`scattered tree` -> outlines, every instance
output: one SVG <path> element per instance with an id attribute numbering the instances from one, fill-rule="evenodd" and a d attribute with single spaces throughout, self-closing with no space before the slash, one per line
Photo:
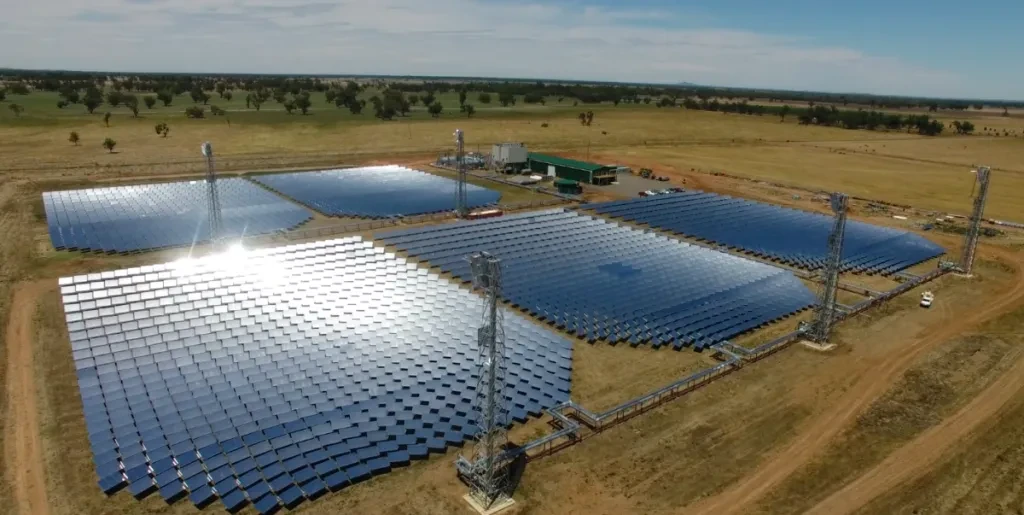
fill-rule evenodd
<path id="1" fill-rule="evenodd" d="M 443 105 L 439 102 L 436 101 L 428 106 L 428 111 L 433 118 L 438 118 L 441 114 L 443 110 Z"/>
<path id="2" fill-rule="evenodd" d="M 187 118 L 196 119 L 200 119 L 205 118 L 205 110 L 200 106 L 190 106 L 184 110 Z"/>
<path id="3" fill-rule="evenodd" d="M 311 104 L 310 94 L 307 92 L 303 92 L 303 93 L 295 97 L 293 105 L 299 109 L 300 109 L 303 115 L 308 114 Z"/>
<path id="4" fill-rule="evenodd" d="M 499 93 L 499 99 L 498 97 L 499 102 L 503 107 L 507 107 L 510 105 L 515 105 L 516 102 L 515 95 L 506 91 Z"/>
<path id="5" fill-rule="evenodd" d="M 650 96 L 646 96 L 648 97 L 644 97 L 643 102 L 646 106 L 646 104 L 650 104 L 652 99 L 651 98 Z"/>
<path id="6" fill-rule="evenodd" d="M 16 117 L 20 117 L 20 115 L 24 110 L 24 109 L 21 105 L 14 103 L 13 103 L 8 106 L 15 116 Z"/>
<path id="7" fill-rule="evenodd" d="M 1002 115 L 1001 116 L 1005 117 L 1009 117 L 1008 109 L 1009 108 L 1004 106 Z"/>
<path id="8" fill-rule="evenodd" d="M 435 96 L 432 92 L 428 92 L 427 94 L 422 97 L 421 98 L 421 102 L 422 101 L 424 105 L 433 105 L 435 102 Z"/>
<path id="9" fill-rule="evenodd" d="M 215 91 L 219 94 L 221 98 L 224 98 L 224 95 L 227 90 L 227 85 L 223 82 L 218 82 L 215 86 Z"/>
<path id="10" fill-rule="evenodd" d="M 112 115 L 112 113 L 107 111 L 104 115 L 104 122 L 106 127 L 109 127 L 109 122 Z"/>
<path id="11" fill-rule="evenodd" d="M 111 138 L 107 137 L 102 143 L 103 147 L 107 149 L 108 153 L 112 153 L 117 144 L 117 142 Z"/>
<path id="12" fill-rule="evenodd" d="M 197 85 L 192 88 L 190 92 L 190 96 L 195 104 L 201 102 L 206 105 L 211 97 L 198 85 Z"/>
<path id="13" fill-rule="evenodd" d="M 78 146 L 79 144 L 80 139 L 79 134 L 75 131 L 71 131 L 68 140 L 70 142 L 75 146 Z"/>
<path id="14" fill-rule="evenodd" d="M 8 89 L 11 94 L 18 95 L 26 95 L 30 94 L 30 90 L 26 84 L 22 82 L 15 82 L 17 83 L 10 84 Z"/>
<path id="15" fill-rule="evenodd" d="M 586 113 L 582 112 L 580 112 L 577 117 L 582 125 L 586 125 Z"/>
<path id="16" fill-rule="evenodd" d="M 412 95 L 409 95 L 408 100 L 409 104 L 413 106 L 417 105 L 420 99 L 418 95 L 414 94 L 410 94 Z"/>
<path id="17" fill-rule="evenodd" d="M 86 108 L 89 114 L 93 114 L 95 110 L 103 103 L 99 98 L 87 96 L 83 101 L 83 104 Z"/>
<path id="18" fill-rule="evenodd" d="M 365 100 L 358 100 L 353 99 L 348 105 L 349 110 L 352 114 L 357 115 L 361 114 L 362 110 L 366 104 Z"/>
<path id="19" fill-rule="evenodd" d="M 791 111 L 791 107 L 788 105 L 784 105 L 779 109 L 780 121 L 784 122 L 786 117 L 789 113 Z"/>
<path id="20" fill-rule="evenodd" d="M 289 115 L 294 113 L 293 112 L 296 108 L 296 104 L 294 100 L 286 99 L 282 105 L 285 110 Z"/>
<path id="21" fill-rule="evenodd" d="M 544 99 L 543 94 L 535 92 L 530 92 L 523 96 L 523 101 L 528 104 L 532 104 L 543 103 Z"/>
<path id="22" fill-rule="evenodd" d="M 287 101 L 287 92 L 283 90 L 276 90 L 273 94 L 273 98 L 275 101 L 283 106 Z"/>
<path id="23" fill-rule="evenodd" d="M 158 91 L 156 95 L 158 100 L 159 100 L 163 103 L 164 107 L 170 106 L 173 101 L 174 97 L 174 92 L 167 90 Z"/>
<path id="24" fill-rule="evenodd" d="M 62 109 L 68 105 L 68 102 L 65 100 L 59 100 L 56 104 L 56 105 L 58 109 Z"/>
<path id="25" fill-rule="evenodd" d="M 212 115 L 217 116 L 222 116 L 226 114 L 226 111 L 218 106 L 214 105 L 210 106 L 210 111 Z"/>
<path id="26" fill-rule="evenodd" d="M 78 90 L 72 87 L 66 87 L 61 89 L 60 96 L 64 98 L 67 104 L 72 104 L 80 102 L 80 95 Z"/>
<path id="27" fill-rule="evenodd" d="M 375 104 L 375 116 L 383 120 L 392 120 L 398 113 L 394 107 L 390 105 L 386 105 L 382 104 Z"/>
<path id="28" fill-rule="evenodd" d="M 154 97 L 149 95 L 143 97 L 143 101 L 147 108 L 151 110 L 155 105 L 157 101 L 158 100 Z"/>
<path id="29" fill-rule="evenodd" d="M 467 117 L 471 118 L 475 112 L 475 107 L 471 104 L 466 104 L 462 107 L 464 107 L 464 112 L 466 113 Z"/>
<path id="30" fill-rule="evenodd" d="M 228 101 L 232 100 L 233 96 L 233 95 L 232 91 L 228 90 L 221 94 L 222 99 Z"/>
<path id="31" fill-rule="evenodd" d="M 465 105 L 467 97 L 467 92 L 465 88 L 459 90 L 459 100 L 460 106 Z"/>
<path id="32" fill-rule="evenodd" d="M 6 100 L 7 90 L 5 89 L 0 89 L 0 102 L 2 102 Z"/>
<path id="33" fill-rule="evenodd" d="M 110 91 L 106 96 L 107 103 L 112 107 L 116 108 L 121 104 L 123 97 L 122 92 L 116 91 Z"/>
<path id="34" fill-rule="evenodd" d="M 131 94 L 124 94 L 122 97 L 122 103 L 132 111 L 133 117 L 137 118 L 139 110 L 139 103 L 138 99 L 135 95 Z"/>
<path id="35" fill-rule="evenodd" d="M 976 129 L 973 123 L 969 121 L 959 122 L 961 121 L 955 121 L 951 124 L 955 130 L 957 134 L 968 135 L 972 133 Z"/>
<path id="36" fill-rule="evenodd" d="M 155 132 L 158 135 L 162 135 L 166 137 L 165 133 L 165 129 L 167 129 L 167 124 L 165 123 L 159 123 L 154 126 Z"/>
<path id="37" fill-rule="evenodd" d="M 485 92 L 483 92 L 478 95 L 478 101 L 483 104 L 490 104 L 492 100 L 492 98 L 490 94 Z"/>

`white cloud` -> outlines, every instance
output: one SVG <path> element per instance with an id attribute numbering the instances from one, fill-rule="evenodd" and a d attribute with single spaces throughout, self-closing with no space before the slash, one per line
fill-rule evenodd
<path id="1" fill-rule="evenodd" d="M 638 9 L 573 8 L 503 0 L 189 0 L 32 0 L 8 6 L 0 26 L 0 67 L 203 72 L 446 75 L 553 78 L 645 82 L 691 82 L 722 85 L 936 95 L 992 95 L 995 91 L 969 91 L 974 86 L 957 74 L 914 66 L 892 58 L 866 55 L 853 49 L 825 47 L 800 38 L 722 29 L 672 29 L 673 13 Z"/>

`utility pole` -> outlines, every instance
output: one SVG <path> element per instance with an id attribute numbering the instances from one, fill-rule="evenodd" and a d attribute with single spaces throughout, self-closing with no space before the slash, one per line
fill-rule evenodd
<path id="1" fill-rule="evenodd" d="M 221 210 L 216 180 L 213 151 L 210 142 L 205 142 L 200 149 L 207 162 L 207 174 L 206 178 L 207 186 L 207 205 L 209 224 L 209 236 L 211 242 L 216 242 L 222 235 L 222 229 Z"/>
<path id="2" fill-rule="evenodd" d="M 990 167 L 982 166 L 976 170 L 976 179 L 978 186 L 978 193 L 974 200 L 974 204 L 969 226 L 965 236 L 963 253 L 961 258 L 960 267 L 961 274 L 971 275 L 976 255 L 976 251 L 986 202 L 989 189 L 990 173 Z"/>
<path id="3" fill-rule="evenodd" d="M 848 202 L 848 196 L 842 193 L 832 193 L 831 198 L 831 206 L 835 216 L 833 227 L 828 240 L 828 253 L 825 267 L 822 272 L 822 284 L 819 290 L 814 319 L 810 327 L 809 339 L 820 345 L 826 345 L 837 315 L 837 296 L 840 274 L 842 267 L 842 250 L 847 218 Z"/>

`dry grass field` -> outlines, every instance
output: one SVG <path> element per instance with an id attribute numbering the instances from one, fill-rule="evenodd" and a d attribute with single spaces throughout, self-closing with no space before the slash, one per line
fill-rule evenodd
<path id="1" fill-rule="evenodd" d="M 470 149 L 505 140 L 525 142 L 532 148 L 655 170 L 696 187 L 820 210 L 803 192 L 710 175 L 714 171 L 808 188 L 830 190 L 962 214 L 970 207 L 971 163 L 986 163 L 995 167 L 988 216 L 1024 222 L 1024 138 L 950 135 L 936 137 L 800 126 L 790 121 L 649 107 L 597 108 L 593 127 L 580 126 L 570 105 L 540 109 L 479 111 L 473 120 L 447 115 L 436 121 L 416 112 L 410 119 L 388 122 L 322 113 L 289 117 L 281 113 L 232 112 L 230 127 L 224 119 L 186 120 L 175 112 L 146 113 L 138 120 L 118 113 L 106 128 L 100 116 L 28 117 L 17 119 L 0 109 L 0 321 L 5 339 L 0 348 L 0 472 L 0 504 L 15 514 L 197 514 L 187 501 L 167 507 L 156 495 L 140 502 L 123 492 L 107 499 L 96 485 L 56 283 L 61 276 L 167 261 L 180 250 L 124 257 L 60 253 L 48 249 L 38 194 L 44 190 L 172 177 L 200 172 L 199 143 L 212 140 L 225 172 L 383 162 L 421 164 L 450 146 L 452 129 L 463 128 Z M 529 463 L 516 492 L 516 513 L 601 514 L 640 513 L 799 513 L 838 497 L 863 513 L 993 513 L 1022 508 L 1014 471 L 1024 467 L 1021 393 L 1003 381 L 1024 359 L 1022 324 L 1024 246 L 1012 235 L 988 241 L 975 279 L 947 277 L 928 287 L 940 295 L 935 308 L 923 311 L 916 306 L 917 291 L 842 324 L 831 355 L 793 347 L 559 453 Z M 593 410 L 602 410 L 714 363 L 706 354 L 575 343 L 572 398 Z M 425 514 L 466 513 L 450 452 L 300 506 L 296 513 Z M 917 464 L 920 474 L 881 491 L 858 479 L 885 472 L 886 457 L 923 441 L 939 451 L 941 458 Z M 990 390 L 1013 400 L 997 416 L 979 417 L 973 401 Z M 737 341 L 748 346 L 794 328 L 794 318 Z M 956 415 L 973 429 L 963 442 L 949 439 L 943 422 Z M 968 113 L 977 125 L 1024 124 L 1023 118 Z M 513 438 L 520 443 L 548 431 L 544 420 L 514 429 Z M 928 233 L 930 237 L 956 252 L 959 236 Z M 168 119 L 173 129 L 167 139 L 156 136 L 151 125 Z M 893 283 L 885 278 L 849 277 L 877 289 Z M 98 143 L 107 136 L 119 141 L 115 154 L 106 153 Z M 521 190 L 508 189 L 505 200 L 533 198 Z M 81 133 L 81 147 L 66 141 L 70 130 Z M 988 444 L 996 435 L 1005 436 L 997 446 Z"/>

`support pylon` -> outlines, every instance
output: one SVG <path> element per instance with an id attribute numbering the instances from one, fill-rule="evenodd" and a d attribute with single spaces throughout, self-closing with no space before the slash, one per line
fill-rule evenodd
<path id="1" fill-rule="evenodd" d="M 470 260 L 474 286 L 485 296 L 482 326 L 478 329 L 478 361 L 479 373 L 474 404 L 475 422 L 478 431 L 471 458 L 460 457 L 456 463 L 458 471 L 471 487 L 470 496 L 474 504 L 485 512 L 510 503 L 507 476 L 508 456 L 504 449 L 508 441 L 506 428 L 508 413 L 505 403 L 505 379 L 506 371 L 503 323 L 499 300 L 501 293 L 501 267 L 499 259 L 485 252 L 471 255 Z"/>
<path id="2" fill-rule="evenodd" d="M 842 251 L 847 218 L 848 202 L 848 196 L 842 193 L 832 193 L 831 198 L 831 206 L 835 216 L 833 227 L 828 240 L 828 254 L 818 295 L 818 300 L 815 310 L 815 316 L 810 327 L 809 337 L 813 342 L 823 345 L 827 343 L 838 312 L 837 303 L 837 297 L 840 274 L 842 267 Z"/>
<path id="3" fill-rule="evenodd" d="M 974 204 L 968 228 L 965 237 L 963 251 L 960 264 L 960 271 L 965 275 L 970 275 L 973 269 L 978 241 L 980 236 L 982 220 L 989 190 L 990 168 L 986 166 L 978 167 L 976 172 L 977 176 L 978 192 L 974 200 Z"/>
<path id="4" fill-rule="evenodd" d="M 205 142 L 202 146 L 202 153 L 206 159 L 207 163 L 207 173 L 206 177 L 207 187 L 207 207 L 209 223 L 209 236 L 211 242 L 215 242 L 221 238 L 222 225 L 221 216 L 221 211 L 214 164 L 214 157 L 212 146 L 209 142 Z"/>

